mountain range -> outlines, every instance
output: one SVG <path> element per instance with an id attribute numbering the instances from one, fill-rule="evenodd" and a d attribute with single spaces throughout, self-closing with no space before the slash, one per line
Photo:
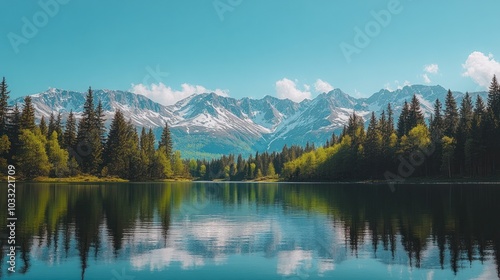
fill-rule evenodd
<path id="1" fill-rule="evenodd" d="M 120 109 L 124 114 L 138 128 L 152 128 L 158 140 L 166 121 L 173 135 L 174 148 L 180 150 L 185 158 L 210 158 L 230 153 L 246 155 L 257 152 L 281 150 L 284 145 L 304 145 L 308 142 L 318 145 L 324 144 L 334 133 L 339 133 L 347 122 L 350 114 L 355 112 L 367 121 L 372 110 L 378 115 L 391 103 L 396 120 L 405 100 L 410 101 L 414 94 L 419 98 L 424 116 L 428 119 L 433 111 L 433 104 L 437 98 L 444 102 L 447 90 L 441 86 L 411 85 L 392 91 L 383 89 L 366 98 L 355 98 L 339 89 L 320 94 L 312 100 L 307 99 L 299 103 L 286 99 L 280 99 L 270 96 L 259 99 L 222 97 L 214 93 L 207 93 L 192 95 L 170 106 L 161 105 L 144 96 L 125 91 L 115 90 L 94 90 L 95 105 L 101 99 L 105 112 L 106 124 L 110 124 L 116 110 Z M 72 109 L 78 120 L 83 110 L 86 93 L 52 88 L 46 91 L 31 95 L 38 121 L 44 115 L 47 121 L 51 113 L 61 113 L 64 121 Z M 478 94 L 486 101 L 487 92 L 475 92 L 470 94 L 474 101 Z M 454 95 L 459 105 L 465 93 L 454 91 Z M 17 103 L 21 106 L 23 97 L 10 101 L 11 105 Z"/>

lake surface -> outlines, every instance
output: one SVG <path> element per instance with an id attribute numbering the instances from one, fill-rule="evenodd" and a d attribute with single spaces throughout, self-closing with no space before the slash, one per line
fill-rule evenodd
<path id="1" fill-rule="evenodd" d="M 16 228 L 17 260 L 15 273 L 7 273 L 7 227 L 2 227 L 0 279 L 114 279 L 118 280 L 165 279 L 462 279 L 498 279 L 500 274 L 500 185 L 402 185 L 392 189 L 386 185 L 369 185 L 205 183 L 185 183 L 41 184 L 17 184 Z M 7 222 L 7 189 L 2 187 L 0 195 L 0 220 Z"/>

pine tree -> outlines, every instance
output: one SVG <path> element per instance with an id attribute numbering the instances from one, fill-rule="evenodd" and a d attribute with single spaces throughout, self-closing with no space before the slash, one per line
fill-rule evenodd
<path id="1" fill-rule="evenodd" d="M 62 146 L 66 149 L 76 149 L 77 140 L 76 135 L 76 121 L 73 113 L 71 109 L 67 120 L 63 137 L 63 144 Z"/>
<path id="2" fill-rule="evenodd" d="M 478 94 L 476 101 L 476 105 L 474 110 L 471 131 L 471 135 L 468 141 L 470 143 L 466 149 L 466 156 L 470 158 L 471 164 L 471 170 L 472 176 L 481 176 L 485 174 L 484 171 L 485 162 L 484 162 L 486 151 L 485 137 L 485 133 L 483 121 L 483 118 L 486 112 L 485 105 L 481 98 Z"/>
<path id="3" fill-rule="evenodd" d="M 24 103 L 23 108 L 21 113 L 20 126 L 21 129 L 27 129 L 33 131 L 34 131 L 35 125 L 35 110 L 33 105 L 31 96 L 28 96 L 24 98 Z"/>
<path id="4" fill-rule="evenodd" d="M 430 124 L 430 130 L 432 143 L 433 143 L 435 147 L 435 151 L 430 156 L 430 170 L 437 175 L 436 170 L 440 170 L 442 163 L 441 164 L 442 158 L 442 140 L 444 133 L 444 124 L 442 112 L 442 105 L 439 99 L 436 99 L 434 106 L 434 110 Z"/>
<path id="5" fill-rule="evenodd" d="M 470 138 L 471 134 L 473 117 L 473 107 L 472 100 L 468 92 L 462 101 L 459 114 L 459 121 L 458 128 L 456 134 L 456 149 L 454 153 L 456 162 L 461 174 L 468 173 L 470 168 L 470 163 L 466 164 L 466 150 L 465 152 L 466 145 L 466 141 Z"/>
<path id="6" fill-rule="evenodd" d="M 3 170 L 7 170 L 8 164 L 8 160 L 7 162 L 9 152 L 11 145 L 11 143 L 7 135 L 5 133 L 4 135 L 0 136 L 0 169 Z"/>
<path id="7" fill-rule="evenodd" d="M 424 124 L 424 117 L 420 107 L 420 103 L 416 95 L 413 95 L 410 105 L 408 116 L 407 130 L 409 131 L 415 127 L 419 124 Z"/>
<path id="8" fill-rule="evenodd" d="M 381 165 L 376 165 L 380 158 L 382 136 L 378 127 L 378 123 L 374 112 L 372 112 L 369 124 L 367 129 L 366 138 L 363 146 L 364 148 L 364 152 L 366 160 L 365 161 L 365 170 L 369 170 L 367 175 L 372 178 L 377 175 L 381 173 L 378 168 Z"/>
<path id="9" fill-rule="evenodd" d="M 500 137 L 500 86 L 497 81 L 496 75 L 494 75 L 491 83 L 489 88 L 488 99 L 487 117 L 485 121 L 486 139 L 486 143 L 487 149 L 490 153 L 489 157 L 490 167 L 492 172 L 496 172 L 496 170 L 500 164 L 500 148 L 498 144 Z"/>
<path id="10" fill-rule="evenodd" d="M 79 165 L 84 173 L 89 173 L 99 175 L 102 162 L 103 161 L 102 156 L 103 149 L 101 132 L 96 124 L 97 122 L 96 112 L 94 107 L 93 92 L 90 86 L 87 94 L 81 119 L 78 126 L 77 139 L 77 144 L 81 148 L 77 149 L 80 161 Z"/>
<path id="11" fill-rule="evenodd" d="M 56 121 L 54 115 L 54 114 L 52 111 L 49 118 L 48 130 L 47 134 L 50 135 L 52 135 L 53 132 L 56 131 Z"/>
<path id="12" fill-rule="evenodd" d="M 439 99 L 436 99 L 434 106 L 434 111 L 432 116 L 432 120 L 430 124 L 430 128 L 431 134 L 432 137 L 434 142 L 440 141 L 443 135 L 444 131 L 444 126 L 442 112 L 442 105 Z"/>
<path id="13" fill-rule="evenodd" d="M 46 138 L 48 135 L 48 130 L 46 122 L 44 117 L 43 115 L 40 121 L 39 128 L 43 136 L 44 135 Z"/>
<path id="14" fill-rule="evenodd" d="M 151 129 L 146 133 L 144 126 L 141 131 L 140 142 L 141 157 L 142 175 L 146 178 L 151 179 L 153 175 L 152 172 L 153 164 L 155 153 L 155 147 L 154 149 L 155 140 L 154 135 Z"/>
<path id="15" fill-rule="evenodd" d="M 489 88 L 488 97 L 488 107 L 492 112 L 496 122 L 500 122 L 500 85 L 499 85 L 495 74 L 492 79 L 492 81 Z"/>
<path id="16" fill-rule="evenodd" d="M 8 134 L 7 133 L 8 113 L 9 111 L 8 102 L 10 91 L 8 91 L 8 86 L 6 82 L 5 77 L 3 77 L 2 81 L 0 84 L 0 136 Z"/>
<path id="17" fill-rule="evenodd" d="M 409 111 L 410 109 L 408 104 L 405 100 L 402 110 L 402 111 L 398 120 L 397 129 L 397 136 L 400 138 L 405 135 L 409 132 Z"/>
<path id="18" fill-rule="evenodd" d="M 452 93 L 450 89 L 448 91 L 445 102 L 445 108 L 443 125 L 444 129 L 444 135 L 450 137 L 454 138 L 456 133 L 458 122 L 458 114 L 457 105 Z"/>
<path id="19" fill-rule="evenodd" d="M 58 136 L 58 141 L 60 145 L 62 142 L 63 133 L 62 122 L 62 116 L 60 112 L 59 112 L 56 119 L 55 124 L 55 132 L 56 132 Z"/>
<path id="20" fill-rule="evenodd" d="M 14 109 L 8 114 L 7 131 L 8 138 L 11 144 L 11 148 L 10 149 L 8 158 L 13 160 L 13 156 L 17 154 L 20 147 L 22 145 L 19 139 L 21 128 L 21 113 L 17 104 L 15 104 Z"/>
<path id="21" fill-rule="evenodd" d="M 126 167 L 125 156 L 126 152 L 124 146 L 127 140 L 128 129 L 123 114 L 121 110 L 117 110 L 113 119 L 111 125 L 106 144 L 104 153 L 105 157 L 105 164 L 108 168 L 109 175 L 119 175 Z"/>
<path id="22" fill-rule="evenodd" d="M 387 124 L 385 134 L 389 136 L 393 134 L 394 132 L 394 123 L 393 110 L 390 103 L 388 103 L 387 108 Z"/>
<path id="23" fill-rule="evenodd" d="M 171 136 L 171 133 L 167 123 L 165 123 L 165 126 L 162 132 L 162 134 L 159 143 L 159 147 L 164 147 L 165 149 L 166 155 L 169 160 L 171 160 L 173 156 L 173 144 Z"/>
<path id="24" fill-rule="evenodd" d="M 94 127 L 98 132 L 99 136 L 101 140 L 101 144 L 104 145 L 105 143 L 105 136 L 106 132 L 105 121 L 105 115 L 103 107 L 101 100 L 99 100 L 95 112 Z"/>

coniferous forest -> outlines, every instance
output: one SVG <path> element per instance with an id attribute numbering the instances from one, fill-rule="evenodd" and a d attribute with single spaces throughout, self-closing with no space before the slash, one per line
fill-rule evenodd
<path id="1" fill-rule="evenodd" d="M 363 119 L 354 112 L 340 135 L 334 135 L 319 148 L 312 144 L 305 147 L 285 145 L 280 152 L 258 152 L 254 155 L 226 155 L 213 160 L 183 159 L 180 152 L 173 149 L 173 142 L 168 123 L 164 128 L 158 144 L 151 129 L 142 128 L 139 132 L 120 110 L 116 111 L 109 130 L 104 125 L 104 115 L 102 103 L 94 104 L 92 88 L 88 89 L 82 117 L 77 121 L 72 111 L 66 120 L 62 120 L 61 114 L 51 114 L 47 121 L 43 116 L 39 122 L 35 123 L 35 109 L 29 96 L 25 97 L 22 107 L 8 105 L 9 93 L 8 85 L 4 77 L 0 85 L 0 172 L 4 172 L 9 164 L 14 164 L 20 175 L 27 180 L 43 177 L 62 178 L 85 174 L 104 178 L 113 177 L 136 181 L 145 181 L 178 178 L 189 178 L 207 180 L 223 179 L 228 180 L 281 179 L 288 181 L 331 181 L 380 180 L 401 181 L 407 178 L 480 179 L 498 178 L 500 165 L 500 87 L 495 76 L 490 85 L 487 101 L 478 96 L 474 101 L 468 93 L 459 105 L 449 90 L 445 100 L 436 100 L 431 118 L 426 122 L 417 96 L 404 103 L 399 117 L 394 115 L 393 106 L 398 104 L 389 104 L 379 117 L 372 113 L 366 129 Z"/>

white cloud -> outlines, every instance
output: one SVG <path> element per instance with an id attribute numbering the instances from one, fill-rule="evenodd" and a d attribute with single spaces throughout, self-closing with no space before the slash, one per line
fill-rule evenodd
<path id="1" fill-rule="evenodd" d="M 311 99 L 311 92 L 309 91 L 310 87 L 308 85 L 304 86 L 304 90 L 300 90 L 297 86 L 295 82 L 286 78 L 282 78 L 284 79 L 277 81 L 275 85 L 276 87 L 277 97 L 281 99 L 289 99 L 296 102 L 300 102 L 306 99 Z"/>
<path id="2" fill-rule="evenodd" d="M 194 94 L 210 93 L 213 92 L 221 96 L 228 96 L 228 91 L 219 89 L 211 90 L 199 85 L 193 85 L 185 83 L 181 85 L 181 90 L 176 90 L 160 82 L 159 84 L 152 84 L 149 86 L 142 84 L 132 84 L 130 91 L 134 93 L 143 95 L 149 98 L 154 101 L 159 103 L 163 105 L 171 105 L 185 98 Z"/>
<path id="3" fill-rule="evenodd" d="M 430 64 L 428 65 L 424 65 L 423 69 L 425 73 L 421 75 L 425 84 L 430 84 L 432 81 L 430 77 L 430 75 L 433 75 L 438 74 L 439 70 L 439 66 L 436 64 Z"/>
<path id="4" fill-rule="evenodd" d="M 465 77 L 469 77 L 473 79 L 475 83 L 485 88 L 489 87 L 492 78 L 495 73 L 498 77 L 500 74 L 500 63 L 494 59 L 492 53 L 487 56 L 481 52 L 476 51 L 471 53 L 468 57 L 466 61 L 462 66 L 466 71 L 462 74 Z"/>
<path id="5" fill-rule="evenodd" d="M 425 83 L 428 84 L 430 84 L 432 82 L 429 77 L 427 73 L 426 73 L 422 75 L 423 78 Z"/>
<path id="6" fill-rule="evenodd" d="M 335 88 L 327 82 L 324 81 L 318 78 L 314 85 L 316 91 L 322 93 L 327 93 Z"/>
<path id="7" fill-rule="evenodd" d="M 436 64 L 431 64 L 429 65 L 425 65 L 424 67 L 424 71 L 431 74 L 437 74 L 439 70 L 439 66 Z"/>

